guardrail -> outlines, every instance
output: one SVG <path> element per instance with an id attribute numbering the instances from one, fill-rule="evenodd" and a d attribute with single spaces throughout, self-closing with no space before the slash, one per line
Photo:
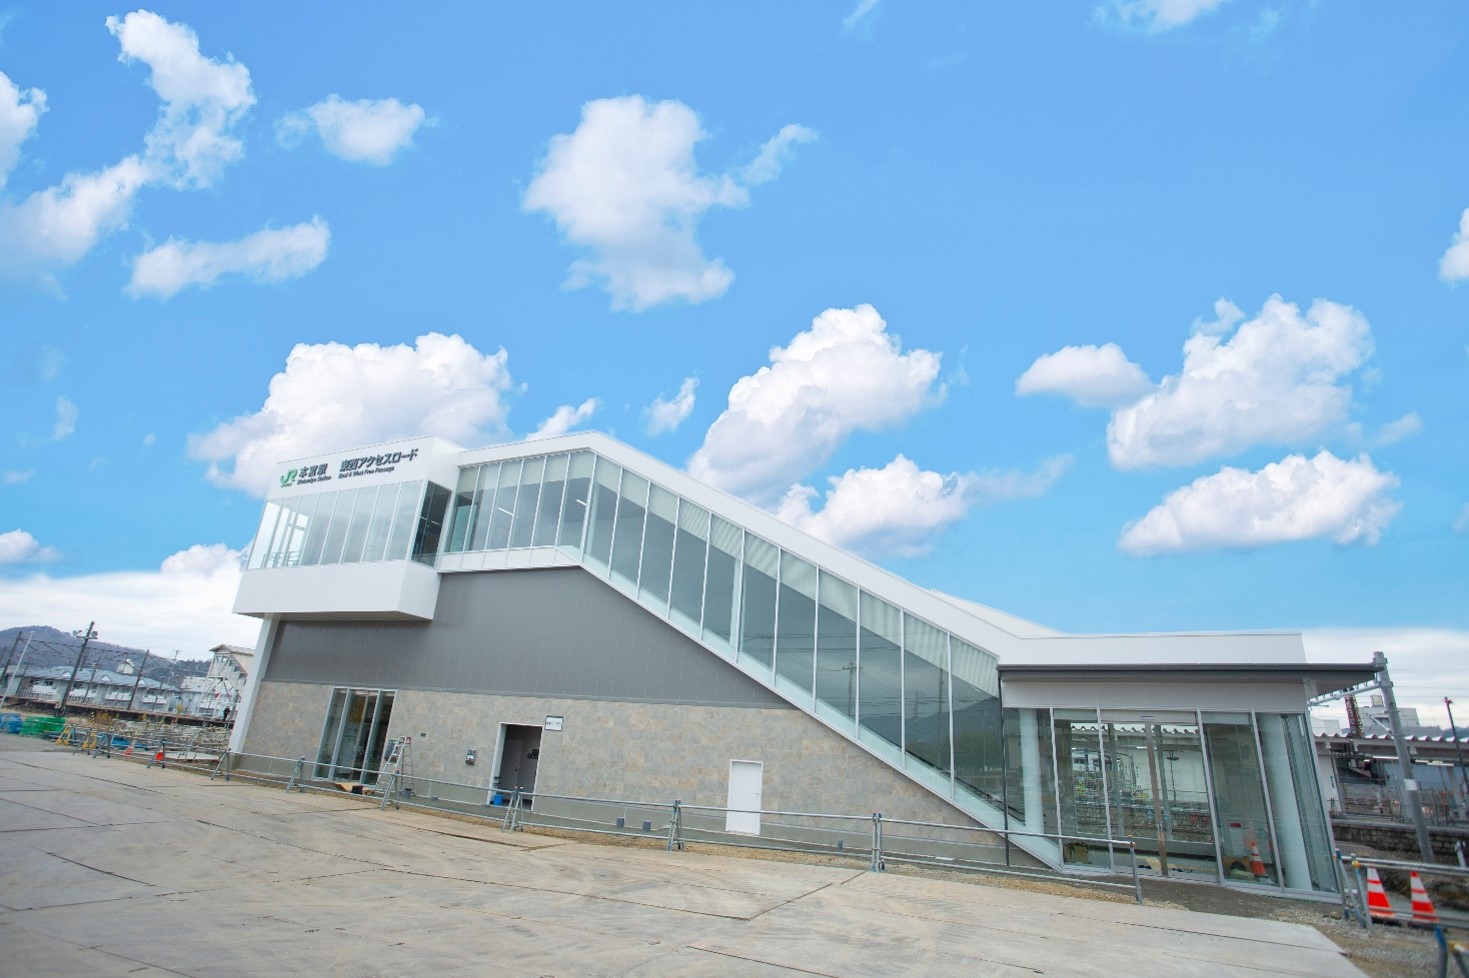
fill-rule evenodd
<path id="1" fill-rule="evenodd" d="M 1375 916 L 1369 904 L 1369 869 L 1415 873 L 1420 877 L 1453 879 L 1469 883 L 1469 868 L 1417 862 L 1408 862 L 1347 854 L 1337 851 L 1343 918 L 1348 921 L 1355 920 L 1370 932 Z M 1411 913 L 1405 916 L 1394 911 L 1393 922 L 1413 926 L 1461 929 L 1469 930 L 1469 915 L 1435 911 L 1433 920 L 1422 919 Z"/>
<path id="2" fill-rule="evenodd" d="M 209 777 L 280 786 L 283 790 L 378 797 L 379 806 L 454 813 L 499 825 L 503 831 L 519 831 L 528 826 L 592 834 L 661 840 L 668 851 L 682 851 L 692 843 L 856 859 L 870 871 L 882 872 L 892 863 L 1128 890 L 1139 905 L 1144 902 L 1134 841 L 958 825 L 886 817 L 882 812 L 857 814 L 738 809 L 688 803 L 605 798 L 502 789 L 420 777 L 396 771 L 334 766 L 327 771 L 304 755 L 292 757 L 203 749 L 190 738 L 101 736 L 101 732 L 70 728 L 61 743 L 97 756 L 121 757 L 166 767 L 171 762 L 209 773 Z M 1012 864 L 1010 840 L 1017 837 L 1048 840 L 1063 850 L 1071 844 L 1095 845 L 1127 860 L 1131 878 L 1120 881 L 1102 874 L 1047 872 L 1043 866 L 1017 867 Z M 754 832 L 739 830 L 740 819 L 753 820 Z"/>

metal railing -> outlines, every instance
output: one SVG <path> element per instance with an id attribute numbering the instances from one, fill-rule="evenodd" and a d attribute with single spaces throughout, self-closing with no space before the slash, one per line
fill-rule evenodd
<path id="1" fill-rule="evenodd" d="M 66 735 L 74 750 L 167 766 L 171 762 L 218 778 L 279 786 L 284 790 L 377 798 L 379 806 L 454 813 L 498 825 L 505 832 L 530 827 L 661 841 L 667 851 L 683 851 L 692 843 L 851 859 L 873 872 L 885 871 L 889 863 L 990 874 L 1130 891 L 1138 904 L 1144 903 L 1135 841 L 949 824 L 887 817 L 881 812 L 858 814 L 741 809 L 688 803 L 606 798 L 495 788 L 405 774 L 399 771 L 320 765 L 303 755 L 293 757 L 201 749 L 192 739 L 154 735 L 146 738 L 96 737 L 91 745 L 79 728 Z M 1014 866 L 1009 843 L 1012 838 L 1046 839 L 1062 851 L 1074 844 L 1104 847 L 1115 857 L 1125 859 L 1131 875 L 1048 871 L 1044 865 Z"/>
<path id="2" fill-rule="evenodd" d="M 1368 884 L 1368 869 L 1406 873 L 1416 873 L 1421 877 L 1454 879 L 1469 884 L 1469 868 L 1417 862 L 1408 862 L 1347 854 L 1337 850 L 1336 854 L 1341 892 L 1342 913 L 1345 920 L 1354 920 L 1370 932 L 1375 917 L 1369 907 Z M 1469 930 L 1469 915 L 1436 910 L 1436 920 L 1422 920 L 1411 914 L 1395 913 L 1395 922 L 1407 925 L 1462 929 Z"/>

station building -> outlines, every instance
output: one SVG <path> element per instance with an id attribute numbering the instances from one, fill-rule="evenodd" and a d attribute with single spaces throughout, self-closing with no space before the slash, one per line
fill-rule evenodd
<path id="1" fill-rule="evenodd" d="M 267 502 L 233 610 L 263 619 L 252 680 L 241 702 L 232 751 L 307 759 L 308 778 L 373 782 L 389 744 L 410 736 L 418 775 L 482 788 L 486 802 L 518 786 L 537 794 L 704 804 L 735 809 L 866 814 L 1014 831 L 1013 844 L 1034 862 L 1077 873 L 1119 870 L 1117 854 L 1064 837 L 1135 838 L 1142 872 L 1296 893 L 1336 890 L 1330 829 L 1310 738 L 1306 700 L 1372 678 L 1372 665 L 1308 665 L 1298 633 L 1070 635 L 910 583 L 601 434 L 581 433 L 470 450 L 428 437 L 285 462 Z M 759 817 L 732 830 L 759 833 Z"/>

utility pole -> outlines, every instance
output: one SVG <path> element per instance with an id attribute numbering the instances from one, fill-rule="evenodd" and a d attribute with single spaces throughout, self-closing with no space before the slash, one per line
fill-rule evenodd
<path id="1" fill-rule="evenodd" d="M 18 631 L 12 644 L 12 648 L 7 655 L 5 662 L 4 667 L 0 667 L 0 687 L 4 684 L 6 675 L 13 657 L 23 635 L 23 633 Z"/>
<path id="2" fill-rule="evenodd" d="M 148 657 L 151 650 L 146 650 L 142 659 L 130 698 L 128 710 L 131 711 L 135 708 L 135 704 L 139 685 L 142 680 Z"/>
<path id="3" fill-rule="evenodd" d="M 0 670 L 0 707 L 4 704 L 8 697 L 9 683 L 6 675 L 10 669 L 10 662 L 22 633 L 18 632 L 10 653 L 7 657 L 5 667 Z M 19 672 L 23 665 L 30 642 L 30 637 L 27 638 L 19 660 L 16 664 L 16 672 Z"/>
<path id="4" fill-rule="evenodd" d="M 91 621 L 84 634 L 77 632 L 72 633 L 83 639 L 79 654 L 70 676 L 65 686 L 58 704 L 59 709 L 63 714 L 66 710 L 68 699 L 77 675 L 84 660 L 89 642 L 98 635 L 94 629 L 95 621 Z"/>
<path id="5" fill-rule="evenodd" d="M 1469 806 L 1469 771 L 1466 771 L 1461 743 L 1451 709 L 1453 700 L 1445 696 L 1444 701 L 1447 710 L 1455 747 L 1459 770 L 1465 791 L 1466 806 Z"/>
<path id="6" fill-rule="evenodd" d="M 1374 664 L 1378 677 L 1402 775 L 1402 783 L 1405 806 L 1411 814 L 1422 860 L 1430 864 L 1435 862 L 1432 846 L 1421 805 L 1417 780 L 1413 775 L 1412 763 L 1403 736 L 1392 683 L 1387 668 L 1387 659 L 1383 652 L 1377 650 L 1374 654 Z"/>

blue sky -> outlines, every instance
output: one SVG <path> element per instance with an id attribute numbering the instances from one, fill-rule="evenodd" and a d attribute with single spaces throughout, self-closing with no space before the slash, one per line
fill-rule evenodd
<path id="1" fill-rule="evenodd" d="M 279 457 L 425 432 L 476 445 L 574 426 L 600 428 L 927 585 L 1071 631 L 1302 629 L 1313 658 L 1356 659 L 1387 650 L 1411 703 L 1469 695 L 1469 210 L 1469 8 L 1444 2 L 1395 6 L 1248 0 L 933 3 L 849 1 L 728 8 L 586 4 L 340 10 L 158 4 L 139 12 L 82 2 L 0 8 L 0 371 L 6 379 L 0 466 L 0 623 L 80 627 L 95 616 L 106 639 L 199 652 L 218 641 L 253 642 L 253 625 L 224 613 L 256 521 L 265 470 Z"/>

